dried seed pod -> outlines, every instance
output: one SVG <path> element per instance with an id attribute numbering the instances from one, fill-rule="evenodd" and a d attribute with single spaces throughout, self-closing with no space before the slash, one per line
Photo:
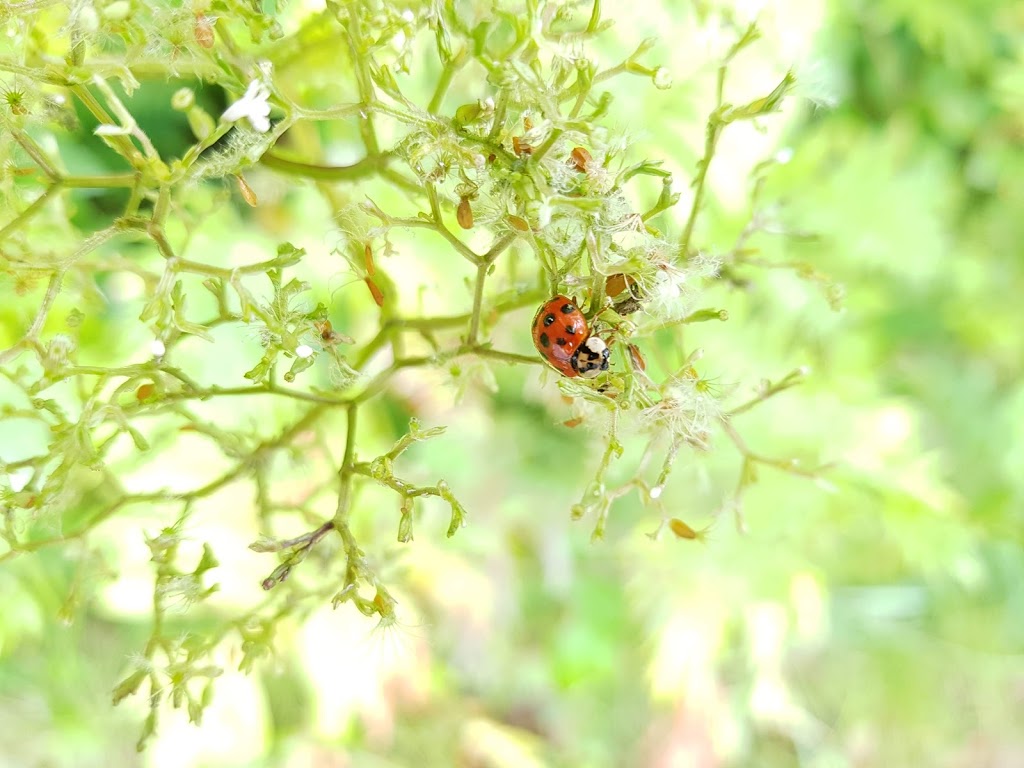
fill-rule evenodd
<path id="1" fill-rule="evenodd" d="M 236 177 L 237 184 L 241 195 L 244 201 L 251 207 L 257 207 L 259 203 L 258 197 L 254 191 L 246 181 L 242 175 L 238 174 Z"/>
<path id="2" fill-rule="evenodd" d="M 371 245 L 367 242 L 364 246 L 364 263 L 367 274 L 372 277 L 375 273 L 375 267 Z"/>
<path id="3" fill-rule="evenodd" d="M 677 518 L 673 518 L 669 520 L 669 528 L 677 538 L 690 540 L 705 541 L 707 538 L 707 533 L 711 526 L 707 526 L 699 530 L 695 530 L 685 522 Z"/>
<path id="4" fill-rule="evenodd" d="M 642 308 L 643 295 L 639 285 L 631 276 L 620 273 L 616 273 L 607 278 L 605 288 L 607 295 L 617 300 L 614 304 L 613 308 L 619 315 L 624 316 L 634 313 Z"/>
<path id="5" fill-rule="evenodd" d="M 513 150 L 516 156 L 520 157 L 532 154 L 533 150 L 532 146 L 524 142 L 518 137 L 513 137 L 512 140 L 513 146 Z"/>
<path id="6" fill-rule="evenodd" d="M 380 288 L 369 276 L 363 279 L 369 290 L 374 301 L 378 307 L 383 307 L 385 298 Z"/>
<path id="7" fill-rule="evenodd" d="M 472 207 L 468 196 L 462 196 L 457 209 L 457 220 L 461 228 L 468 230 L 472 228 L 474 223 Z"/>
<path id="8" fill-rule="evenodd" d="M 572 150 L 570 158 L 571 162 L 578 172 L 586 173 L 590 162 L 592 162 L 592 157 L 588 150 L 581 146 L 577 146 Z"/>
<path id="9" fill-rule="evenodd" d="M 195 17 L 194 32 L 195 39 L 199 45 L 206 49 L 211 49 L 215 43 L 215 36 L 213 26 L 213 20 L 201 13 L 197 13 Z"/>
<path id="10" fill-rule="evenodd" d="M 627 344 L 627 349 L 634 367 L 641 371 L 645 371 L 647 366 L 645 359 L 637 346 L 633 344 Z"/>
<path id="11" fill-rule="evenodd" d="M 641 293 L 639 287 L 635 279 L 628 275 L 620 273 L 616 273 L 606 278 L 605 290 L 608 295 L 614 298 L 618 296 L 628 289 L 634 298 L 641 298 Z"/>
<path id="12" fill-rule="evenodd" d="M 333 341 L 336 335 L 333 330 L 332 323 L 328 320 L 314 322 L 314 326 L 321 340 L 326 343 L 329 343 Z"/>
<path id="13" fill-rule="evenodd" d="M 520 232 L 529 232 L 530 228 L 529 223 L 524 219 L 518 216 L 510 215 L 506 218 L 512 228 Z"/>

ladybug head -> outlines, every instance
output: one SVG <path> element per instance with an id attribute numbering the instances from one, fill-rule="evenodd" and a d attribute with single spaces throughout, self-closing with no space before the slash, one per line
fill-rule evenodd
<path id="1" fill-rule="evenodd" d="M 582 378 L 595 378 L 602 372 L 608 370 L 610 351 L 606 343 L 601 338 L 591 335 L 576 349 L 571 361 L 573 367 Z"/>

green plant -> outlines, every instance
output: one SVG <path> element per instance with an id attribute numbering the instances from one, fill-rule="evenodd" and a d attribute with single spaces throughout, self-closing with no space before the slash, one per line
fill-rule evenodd
<path id="1" fill-rule="evenodd" d="M 146 538 L 155 571 L 151 635 L 129 674 L 115 689 L 115 703 L 148 683 L 151 708 L 139 745 L 153 733 L 165 699 L 199 721 L 218 672 L 211 653 L 223 641 L 241 642 L 244 669 L 271 651 L 276 623 L 322 602 L 349 603 L 387 628 L 397 621 L 396 600 L 353 530 L 354 495 L 367 482 L 394 490 L 398 541 L 411 542 L 418 500 L 436 496 L 450 509 L 449 537 L 470 515 L 444 480 L 419 485 L 400 469 L 403 452 L 444 432 L 413 421 L 391 449 L 369 459 L 357 452 L 358 422 L 380 404 L 401 371 L 441 369 L 463 390 L 496 388 L 493 366 L 544 366 L 534 352 L 508 351 L 494 341 L 509 316 L 561 291 L 579 296 L 593 323 L 616 342 L 614 370 L 595 382 L 562 378 L 557 385 L 605 448 L 571 515 L 594 519 L 593 538 L 602 538 L 613 502 L 634 490 L 680 538 L 700 536 L 664 508 L 663 488 L 682 449 L 707 450 L 713 433 L 724 434 L 743 457 L 735 492 L 727 505 L 740 525 L 740 498 L 762 465 L 809 477 L 820 471 L 749 449 L 732 419 L 803 380 L 802 368 L 763 385 L 753 399 L 730 406 L 682 335 L 694 323 L 726 321 L 728 313 L 699 303 L 702 282 L 763 266 L 788 267 L 834 291 L 827 279 L 803 264 L 765 264 L 747 241 L 762 229 L 759 196 L 774 160 L 760 165 L 752 182 L 751 219 L 732 248 L 719 252 L 698 246 L 708 175 L 721 136 L 730 124 L 772 116 L 796 83 L 788 72 L 768 94 L 740 106 L 728 102 L 728 65 L 758 38 L 756 24 L 727 23 L 736 39 L 716 66 L 716 101 L 678 227 L 671 218 L 683 196 L 659 161 L 631 157 L 627 138 L 609 127 L 614 79 L 635 76 L 662 90 L 672 86 L 667 70 L 647 64 L 651 40 L 615 65 L 601 65 L 598 42 L 611 25 L 596 2 L 582 14 L 576 4 L 528 2 L 525 8 L 468 13 L 446 4 L 329 3 L 311 16 L 238 0 L 198 0 L 173 6 L 116 1 L 64 4 L 29 0 L 0 11 L 12 34 L 0 59 L 4 219 L 0 228 L 0 263 L 11 299 L 2 309 L 7 338 L 0 354 L 8 419 L 28 421 L 46 432 L 43 449 L 6 453 L 2 560 L 97 537 L 104 522 L 141 508 L 158 508 L 168 524 Z M 262 584 L 268 599 L 254 610 L 182 637 L 170 609 L 205 601 L 215 589 L 207 574 L 218 565 L 212 548 L 184 552 L 194 508 L 235 483 L 250 483 L 261 537 L 251 549 L 279 557 Z M 326 272 L 353 274 L 343 308 L 303 276 L 316 258 L 288 241 L 253 261 L 201 249 L 204 230 L 246 222 L 231 190 L 248 206 L 261 206 L 249 177 L 266 171 L 313 184 L 337 233 Z M 189 489 L 132 490 L 121 475 L 160 464 L 187 432 L 214 444 L 227 465 L 217 476 Z M 388 261 L 413 249 L 409 235 L 418 232 L 446 246 L 456 276 L 435 290 L 444 313 L 422 312 Z M 222 329 L 244 327 L 261 346 L 241 378 L 221 372 L 209 383 L 193 340 L 225 345 Z M 205 405 L 238 399 L 291 403 L 281 429 L 233 423 Z M 144 355 L 89 336 L 105 311 L 149 334 Z M 302 499 L 283 501 L 274 490 L 288 458 L 315 456 Z M 609 470 L 626 449 L 625 435 L 636 435 L 641 458 L 631 477 L 612 483 Z M 648 370 L 637 341 L 675 349 L 673 364 Z M 324 572 L 281 586 L 302 561 L 319 557 Z M 327 164 L 326 155 L 358 145 L 361 157 L 347 165 Z M 175 113 L 186 140 L 159 125 Z M 309 532 L 281 539 L 275 530 L 300 524 Z M 317 511 L 327 498 L 334 504 L 328 517 Z M 368 316 L 376 327 L 362 339 Z M 126 282 L 137 292 L 121 300 Z"/>

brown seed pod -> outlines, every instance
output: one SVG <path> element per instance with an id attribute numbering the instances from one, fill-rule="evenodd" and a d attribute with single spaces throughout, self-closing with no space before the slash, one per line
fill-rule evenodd
<path id="1" fill-rule="evenodd" d="M 572 150 L 570 158 L 571 162 L 578 172 L 586 173 L 590 162 L 592 162 L 592 157 L 588 150 L 581 146 L 577 146 Z"/>
<path id="2" fill-rule="evenodd" d="M 532 154 L 533 150 L 532 146 L 524 142 L 518 137 L 513 137 L 512 140 L 513 146 L 513 150 L 516 156 L 520 157 Z"/>
<path id="3" fill-rule="evenodd" d="M 529 223 L 524 219 L 518 216 L 510 215 L 506 218 L 512 228 L 520 232 L 529 232 L 530 228 Z"/>
<path id="4" fill-rule="evenodd" d="M 251 207 L 257 207 L 259 203 L 257 195 L 254 191 L 248 184 L 242 175 L 238 174 L 236 177 L 237 184 L 240 193 L 244 201 Z"/>
<path id="5" fill-rule="evenodd" d="M 624 316 L 634 313 L 642 308 L 643 295 L 639 285 L 631 276 L 620 273 L 616 273 L 607 277 L 605 288 L 607 295 L 614 299 L 618 298 L 613 307 L 618 314 Z"/>
<path id="6" fill-rule="evenodd" d="M 699 530 L 695 530 L 683 521 L 677 518 L 673 518 L 669 520 L 669 528 L 677 538 L 691 540 L 704 541 L 707 537 L 707 533 L 711 526 L 708 526 Z"/>
<path id="7" fill-rule="evenodd" d="M 379 287 L 369 276 L 363 279 L 369 290 L 374 301 L 378 307 L 383 307 L 385 298 L 383 293 Z"/>
<path id="8" fill-rule="evenodd" d="M 314 326 L 321 340 L 326 343 L 330 343 L 337 337 L 329 320 L 315 322 Z"/>
<path id="9" fill-rule="evenodd" d="M 642 371 L 645 371 L 647 366 L 645 359 L 637 346 L 633 344 L 627 344 L 627 349 L 634 367 Z"/>
<path id="10" fill-rule="evenodd" d="M 605 288 L 607 294 L 613 298 L 618 296 L 628 289 L 634 298 L 640 298 L 640 293 L 639 286 L 633 277 L 621 273 L 617 273 L 607 277 Z"/>
<path id="11" fill-rule="evenodd" d="M 195 17 L 194 32 L 195 38 L 199 45 L 206 49 L 211 49 L 215 43 L 215 36 L 213 26 L 213 20 L 201 13 L 197 13 Z"/>
<path id="12" fill-rule="evenodd" d="M 371 245 L 367 242 L 364 246 L 364 263 L 367 274 L 372 277 L 375 273 L 375 267 Z"/>
<path id="13" fill-rule="evenodd" d="M 472 207 L 468 197 L 463 196 L 460 200 L 457 210 L 457 220 L 460 226 L 464 229 L 471 229 L 474 223 Z"/>

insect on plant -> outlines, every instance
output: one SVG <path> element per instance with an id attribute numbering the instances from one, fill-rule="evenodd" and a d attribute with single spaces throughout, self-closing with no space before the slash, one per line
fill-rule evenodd
<path id="1" fill-rule="evenodd" d="M 151 632 L 137 661 L 114 691 L 116 702 L 145 688 L 149 710 L 138 745 L 145 746 L 168 702 L 198 723 L 219 673 L 218 646 L 239 646 L 243 671 L 273 652 L 274 626 L 319 604 L 347 605 L 392 627 L 398 606 L 374 554 L 385 549 L 352 516 L 391 515 L 402 546 L 414 546 L 414 527 L 441 508 L 451 538 L 471 519 L 453 487 L 466 480 L 423 479 L 401 458 L 412 446 L 440 439 L 446 428 L 420 425 L 429 384 L 409 388 L 408 379 L 432 370 L 484 404 L 513 377 L 536 376 L 571 400 L 574 415 L 555 397 L 553 422 L 594 430 L 595 470 L 570 516 L 591 519 L 599 539 L 614 502 L 635 490 L 641 502 L 657 500 L 681 451 L 708 451 L 712 433 L 724 435 L 744 459 L 736 498 L 765 465 L 814 476 L 749 449 L 731 419 L 803 379 L 792 373 L 731 410 L 709 387 L 682 332 L 692 323 L 727 320 L 727 312 L 700 304 L 724 257 L 697 244 L 718 137 L 732 122 L 769 119 L 796 82 L 788 72 L 768 95 L 741 106 L 726 103 L 728 66 L 757 36 L 756 26 L 729 24 L 737 41 L 714 67 L 720 78 L 702 156 L 682 186 L 654 159 L 635 158 L 614 91 L 645 81 L 658 91 L 671 85 L 670 72 L 649 62 L 656 41 L 644 41 L 622 60 L 605 62 L 600 53 L 611 24 L 597 1 L 579 18 L 576 5 L 538 0 L 511 12 L 483 3 L 471 27 L 456 4 L 333 3 L 187 2 L 178 3 L 20 3 L 0 13 L 9 33 L 0 56 L 0 278 L 11 283 L 3 309 L 18 332 L 0 352 L 0 368 L 14 399 L 3 407 L 39 428 L 47 443 L 5 454 L 4 519 L 0 560 L 33 557 L 39 550 L 98 544 L 106 521 L 145 512 L 153 582 Z M 183 640 L 169 616 L 209 598 L 219 563 L 211 545 L 183 546 L 228 491 L 247 513 L 256 551 L 267 557 L 264 603 Z M 174 460 L 176 441 L 195 440 L 215 458 L 202 462 L 203 478 L 171 491 L 139 487 L 124 479 Z M 613 464 L 627 452 L 626 432 L 640 437 L 645 457 L 632 477 L 612 482 Z M 360 442 L 399 415 L 409 423 L 406 432 L 375 447 Z M 671 351 L 648 366 L 637 343 L 669 338 Z M 329 287 L 340 275 L 365 287 L 333 303 Z M 332 230 L 334 218 L 343 235 L 330 255 L 308 245 Z M 162 81 L 183 83 L 165 104 Z M 443 279 L 425 278 L 447 256 Z M 95 331 L 116 315 L 117 334 Z"/>

